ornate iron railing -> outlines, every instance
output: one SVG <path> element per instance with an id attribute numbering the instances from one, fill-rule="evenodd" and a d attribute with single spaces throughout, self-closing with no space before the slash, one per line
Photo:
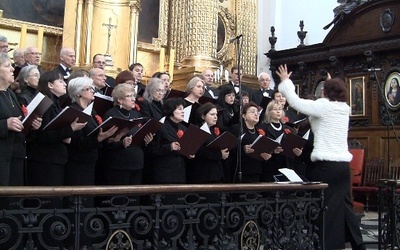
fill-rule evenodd
<path id="1" fill-rule="evenodd" d="M 323 184 L 310 185 L 265 183 L 261 184 L 182 185 L 66 187 L 0 187 L 0 200 L 2 208 L 0 212 L 0 249 L 178 249 L 259 249 L 260 245 L 267 249 L 323 249 L 323 231 L 324 199 L 323 192 L 327 185 Z"/>
<path id="2" fill-rule="evenodd" d="M 378 241 L 379 249 L 400 249 L 400 192 L 397 190 L 400 186 L 400 181 L 394 180 L 383 179 L 379 181 L 379 199 L 378 222 Z"/>

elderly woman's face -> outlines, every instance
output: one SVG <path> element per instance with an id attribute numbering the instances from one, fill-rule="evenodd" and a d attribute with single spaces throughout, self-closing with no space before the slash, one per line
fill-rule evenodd
<path id="1" fill-rule="evenodd" d="M 84 101 L 89 102 L 93 100 L 94 100 L 94 88 L 91 84 L 87 84 L 81 91 L 80 97 L 81 95 L 81 97 Z"/>
<path id="2" fill-rule="evenodd" d="M 39 73 L 38 69 L 32 69 L 29 74 L 25 80 L 28 84 L 30 86 L 36 89 L 37 88 L 40 76 L 40 71 Z"/>
<path id="3" fill-rule="evenodd" d="M 131 91 L 127 91 L 129 92 L 126 92 L 124 97 L 121 99 L 119 99 L 119 102 L 122 107 L 127 110 L 130 110 L 134 108 L 135 106 L 135 94 Z"/>
<path id="4" fill-rule="evenodd" d="M 14 77 L 13 73 L 14 69 L 11 65 L 11 62 L 8 60 L 6 61 L 0 65 L 0 82 L 1 84 L 5 84 L 6 86 L 7 87 L 14 82 Z"/>
<path id="5" fill-rule="evenodd" d="M 204 85 L 202 81 L 198 81 L 193 88 L 191 92 L 193 95 L 199 98 L 204 94 Z"/>
<path id="6" fill-rule="evenodd" d="M 161 82 L 157 88 L 156 87 L 153 93 L 153 99 L 157 101 L 161 101 L 163 98 L 165 94 L 165 89 L 162 83 Z"/>

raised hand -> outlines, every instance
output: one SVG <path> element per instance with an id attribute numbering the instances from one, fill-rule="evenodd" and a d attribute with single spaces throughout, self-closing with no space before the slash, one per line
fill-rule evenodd
<path id="1" fill-rule="evenodd" d="M 283 81 L 290 78 L 290 77 L 292 73 L 293 72 L 289 72 L 288 74 L 287 66 L 285 63 L 284 65 L 280 65 L 277 71 L 276 72 L 278 76 L 279 76 L 281 81 Z"/>

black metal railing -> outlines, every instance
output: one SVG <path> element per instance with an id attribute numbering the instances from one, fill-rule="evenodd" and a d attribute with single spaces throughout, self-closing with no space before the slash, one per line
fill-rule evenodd
<path id="1" fill-rule="evenodd" d="M 399 190 L 400 186 L 400 181 L 387 179 L 383 179 L 378 182 L 379 190 L 379 198 L 378 221 L 378 241 L 379 249 L 400 249 L 400 194 Z"/>
<path id="2" fill-rule="evenodd" d="M 0 212 L 0 249 L 185 249 L 259 249 L 260 245 L 267 249 L 323 249 L 323 239 L 324 191 L 326 184 L 307 185 L 266 183 L 262 184 L 181 185 L 105 186 L 81 187 L 0 187 L 0 200 L 2 208 Z"/>

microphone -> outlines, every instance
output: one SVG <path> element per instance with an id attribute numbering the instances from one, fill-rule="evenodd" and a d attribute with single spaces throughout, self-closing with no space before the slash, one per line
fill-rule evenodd
<path id="1" fill-rule="evenodd" d="M 380 71 L 383 69 L 379 68 L 367 68 L 362 70 L 365 72 L 371 72 Z"/>
<path id="2" fill-rule="evenodd" d="M 231 37 L 229 40 L 229 43 L 232 43 L 236 40 L 240 39 L 243 35 L 241 34 L 235 37 Z"/>

